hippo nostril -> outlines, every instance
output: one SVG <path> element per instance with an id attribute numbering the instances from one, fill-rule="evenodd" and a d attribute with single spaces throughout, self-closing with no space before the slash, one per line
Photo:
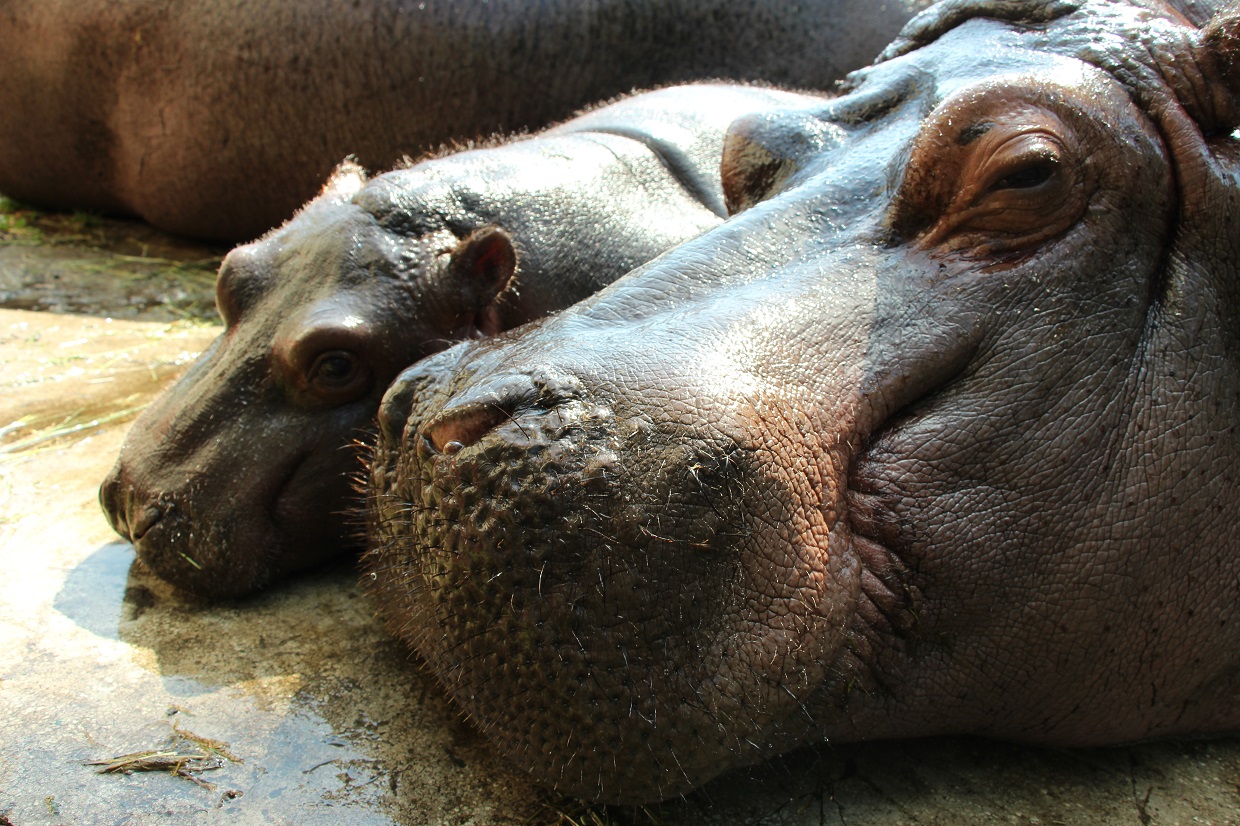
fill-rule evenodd
<path id="1" fill-rule="evenodd" d="M 120 505 L 120 490 L 121 486 L 119 468 L 114 468 L 100 486 L 99 495 L 101 507 L 115 530 L 121 533 L 124 522 L 124 510 Z"/>
<path id="2" fill-rule="evenodd" d="M 133 523 L 130 533 L 131 541 L 136 542 L 142 538 L 150 529 L 163 519 L 165 513 L 162 508 L 154 504 L 149 504 Z"/>
<path id="3" fill-rule="evenodd" d="M 444 454 L 453 454 L 475 444 L 493 430 L 506 422 L 516 421 L 521 412 L 537 407 L 548 408 L 558 401 L 558 385 L 548 390 L 548 381 L 525 374 L 507 374 L 481 381 L 450 400 L 441 411 L 424 422 L 418 429 L 423 449 Z"/>
<path id="4" fill-rule="evenodd" d="M 452 350 L 421 361 L 403 371 L 390 385 L 381 402 L 377 416 L 382 439 L 389 445 L 398 445 L 414 407 L 421 400 L 433 395 L 435 386 L 445 378 L 452 375 L 452 369 L 459 357 L 454 360 Z"/>
<path id="5" fill-rule="evenodd" d="M 496 404 L 487 404 L 454 408 L 444 411 L 422 428 L 422 433 L 433 449 L 443 454 L 452 454 L 478 442 L 489 432 L 512 417 L 511 412 Z"/>

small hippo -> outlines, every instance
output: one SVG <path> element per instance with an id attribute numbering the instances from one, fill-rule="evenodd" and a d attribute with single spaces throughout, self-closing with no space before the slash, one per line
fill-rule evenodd
<path id="1" fill-rule="evenodd" d="M 817 99 L 757 87 L 698 85 L 647 92 L 598 109 L 530 139 L 431 160 L 363 182 L 360 167 L 344 164 L 321 194 L 282 228 L 227 255 L 217 280 L 217 303 L 227 329 L 182 379 L 136 421 L 100 494 L 112 527 L 134 543 L 139 558 L 159 576 L 191 592 L 214 597 L 239 595 L 362 544 L 361 531 L 352 527 L 346 513 L 362 509 L 350 483 L 358 465 L 353 443 L 371 426 L 383 390 L 400 370 L 457 340 L 492 335 L 572 304 L 663 251 L 720 223 L 725 211 L 718 168 L 724 133 L 731 120 L 749 111 Z"/>
<path id="2" fill-rule="evenodd" d="M 729 131 L 722 170 L 733 217 L 558 316 L 495 339 L 463 344 L 410 367 L 387 392 L 370 473 L 368 583 L 386 618 L 499 750 L 543 782 L 588 799 L 637 803 L 683 793 L 721 772 L 807 743 L 963 733 L 1069 747 L 1240 729 L 1240 187 L 1240 14 L 1235 7 L 1209 22 L 1205 5 L 1144 0 L 950 0 L 918 17 L 879 63 L 852 76 L 843 96 L 812 111 L 750 115 Z"/>
<path id="3" fill-rule="evenodd" d="M 249 240 L 282 222 L 311 197 L 339 159 L 351 155 L 367 168 L 382 169 L 448 141 L 548 125 L 593 102 L 636 89 L 703 79 L 756 80 L 821 90 L 870 60 L 926 0 L 817 0 L 807 3 L 754 3 L 750 0 L 297 0 L 125 0 L 0 0 L 0 193 L 42 205 L 132 213 L 169 232 L 230 241 Z"/>

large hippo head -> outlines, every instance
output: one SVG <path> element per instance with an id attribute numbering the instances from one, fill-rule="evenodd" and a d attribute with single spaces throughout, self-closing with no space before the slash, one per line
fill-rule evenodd
<path id="1" fill-rule="evenodd" d="M 448 349 L 404 373 L 385 397 L 371 473 L 369 583 L 387 619 L 495 745 L 542 781 L 586 798 L 633 802 L 678 794 L 721 772 L 819 737 L 840 741 L 960 732 L 1069 746 L 1218 732 L 1240 725 L 1240 531 L 1235 521 L 1240 450 L 1240 281 L 1235 264 L 1240 212 L 1235 14 L 1217 19 L 1151 2 L 949 1 L 917 19 L 879 63 L 853 76 L 844 95 L 816 111 L 746 117 L 733 126 L 723 167 L 736 216 L 567 312 L 514 335 Z"/>

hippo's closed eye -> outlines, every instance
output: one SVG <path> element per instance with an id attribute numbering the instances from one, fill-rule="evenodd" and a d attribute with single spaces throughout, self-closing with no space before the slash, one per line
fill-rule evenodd
<path id="1" fill-rule="evenodd" d="M 1028 99 L 1012 101 L 994 93 L 946 102 L 919 135 L 897 204 L 894 225 L 903 238 L 917 237 L 919 246 L 929 250 L 991 261 L 1002 267 L 1067 231 L 1083 216 L 1087 202 L 1088 157 L 1077 129 L 1057 113 Z"/>
<path id="2" fill-rule="evenodd" d="M 1032 189 L 1043 185 L 1055 177 L 1058 171 L 1059 161 L 1057 154 L 1056 153 L 1038 154 L 1024 160 L 1024 164 L 1020 166 L 1013 172 L 1006 175 L 988 188 L 987 194 L 1006 189 Z"/>
<path id="3" fill-rule="evenodd" d="M 975 180 L 968 182 L 983 192 L 973 201 L 974 205 L 988 197 L 1006 190 L 1024 190 L 1020 197 L 1027 197 L 1028 191 L 1063 180 L 1062 169 L 1067 152 L 1061 141 L 1053 132 L 1027 131 L 1020 129 L 1010 136 L 1000 131 L 994 146 L 982 146 L 984 155 L 971 172 Z"/>

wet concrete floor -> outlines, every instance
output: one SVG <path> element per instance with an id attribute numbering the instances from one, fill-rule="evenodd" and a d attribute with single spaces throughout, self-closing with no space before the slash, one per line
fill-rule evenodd
<path id="1" fill-rule="evenodd" d="M 721 779 L 687 798 L 639 810 L 583 806 L 537 788 L 501 762 L 375 619 L 347 563 L 297 579 L 254 599 L 220 604 L 196 603 L 133 567 L 133 549 L 111 533 L 98 507 L 95 490 L 114 460 L 129 421 L 218 334 L 211 308 L 212 273 L 223 251 L 162 237 L 143 225 L 82 215 L 45 215 L 0 202 L 0 826 L 36 824 L 601 824 L 1044 824 L 1240 824 L 1240 740 L 1152 744 L 1107 750 L 1053 751 L 961 738 L 808 749 Z"/>

